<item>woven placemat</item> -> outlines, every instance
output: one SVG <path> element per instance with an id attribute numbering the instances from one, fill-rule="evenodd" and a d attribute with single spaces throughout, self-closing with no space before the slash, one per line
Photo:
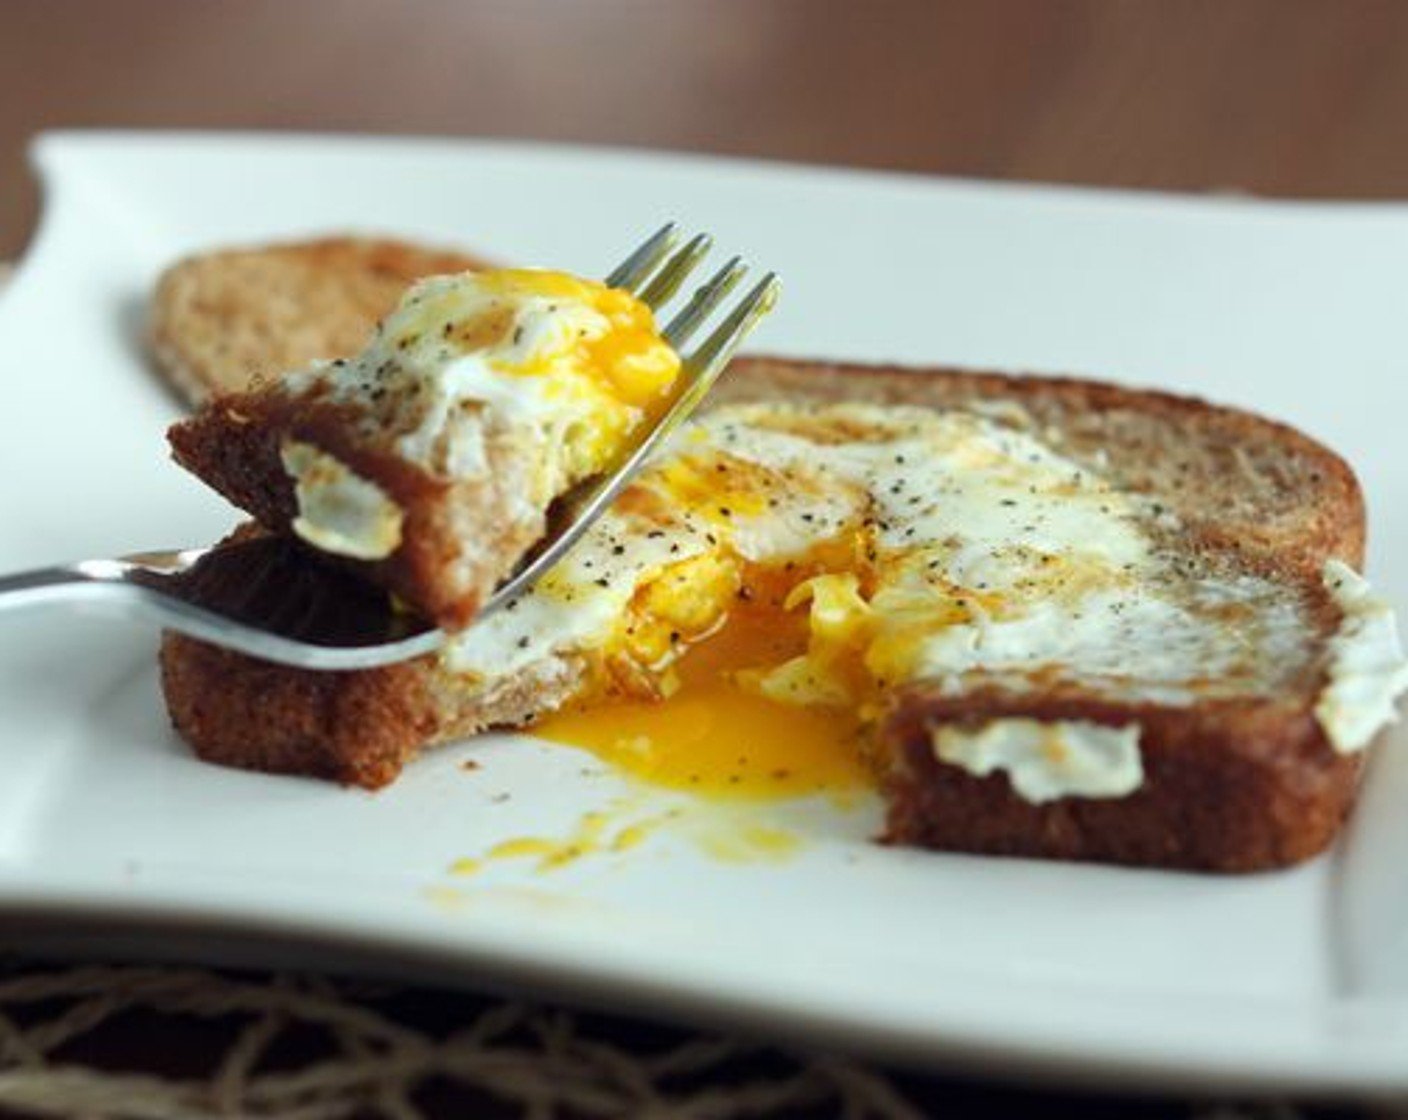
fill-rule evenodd
<path id="1" fill-rule="evenodd" d="M 747 1117 L 844 1117 L 850 1120 L 916 1120 L 927 1115 L 960 1118 L 998 1115 L 1099 1118 L 1135 1115 L 1200 1120 L 1329 1120 L 1333 1117 L 1388 1117 L 1392 1112 L 1296 1107 L 1286 1102 L 1203 1102 L 1082 1096 L 888 1071 L 852 1060 L 539 1004 L 296 973 L 249 974 L 173 966 L 64 964 L 0 958 L 0 1114 L 93 1120 L 155 1120 L 241 1117 L 298 1120 L 356 1117 L 420 1120 L 436 1117 L 637 1118 L 644 1120 L 728 1120 Z"/>

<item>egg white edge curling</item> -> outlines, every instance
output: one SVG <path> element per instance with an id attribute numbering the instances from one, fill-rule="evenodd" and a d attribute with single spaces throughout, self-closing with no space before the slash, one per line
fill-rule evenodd
<path id="1" fill-rule="evenodd" d="M 325 552 L 362 560 L 379 560 L 391 555 L 401 544 L 404 512 L 379 486 L 354 472 L 338 459 L 309 443 L 285 438 L 280 447 L 281 464 L 294 483 L 298 512 L 291 526 L 297 536 Z"/>
<path id="2" fill-rule="evenodd" d="M 1071 796 L 1105 799 L 1121 798 L 1137 790 L 1143 782 L 1142 757 L 1139 748 L 1141 729 L 1137 722 L 1113 727 L 1085 721 L 1043 721 L 1019 716 L 992 719 L 975 728 L 941 724 L 930 730 L 935 758 L 944 763 L 957 766 L 980 778 L 999 770 L 1005 772 L 1014 791 L 1029 803 L 1040 804 Z"/>
<path id="3" fill-rule="evenodd" d="M 1374 595 L 1367 580 L 1342 561 L 1329 558 L 1322 568 L 1322 581 L 1343 614 L 1338 630 L 1329 643 L 1328 681 L 1315 704 L 1315 715 L 1335 751 L 1346 754 L 1364 749 L 1383 728 L 1397 720 L 1396 700 L 1408 687 L 1408 663 L 1402 652 L 1394 611 L 1386 601 Z"/>

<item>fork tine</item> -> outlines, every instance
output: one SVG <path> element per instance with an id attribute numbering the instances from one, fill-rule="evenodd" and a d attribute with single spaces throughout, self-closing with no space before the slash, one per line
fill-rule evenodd
<path id="1" fill-rule="evenodd" d="M 672 221 L 665 224 L 637 248 L 607 276 L 605 282 L 608 287 L 625 289 L 633 291 L 651 274 L 678 238 L 679 228 L 676 222 Z"/>
<path id="2" fill-rule="evenodd" d="M 640 294 L 639 299 L 653 310 L 657 310 L 672 297 L 712 246 L 713 241 L 709 234 L 701 233 L 694 237 L 671 257 Z"/>
<path id="3" fill-rule="evenodd" d="M 769 272 L 701 345 L 691 354 L 684 358 L 685 365 L 696 371 L 696 380 L 706 385 L 711 384 L 761 317 L 767 313 L 776 302 L 781 290 L 781 280 L 775 272 Z"/>
<path id="4" fill-rule="evenodd" d="M 651 427 L 610 473 L 577 483 L 578 496 L 567 498 L 564 507 L 572 511 L 568 524 L 544 542 L 544 547 L 523 562 L 481 607 L 479 618 L 503 606 L 532 584 L 557 561 L 579 539 L 602 509 L 621 491 L 652 452 L 684 422 L 715 381 L 740 343 L 775 303 L 781 288 L 778 275 L 769 272 L 691 357 L 683 357 L 682 387 L 664 415 Z M 737 257 L 699 290 L 679 318 L 685 317 L 698 318 L 694 305 L 707 301 L 708 309 L 716 306 L 722 295 L 744 272 Z"/>
<path id="5" fill-rule="evenodd" d="M 671 321 L 662 333 L 669 345 L 678 352 L 698 328 L 711 314 L 748 271 L 740 256 L 735 256 L 693 294 L 689 302 Z"/>

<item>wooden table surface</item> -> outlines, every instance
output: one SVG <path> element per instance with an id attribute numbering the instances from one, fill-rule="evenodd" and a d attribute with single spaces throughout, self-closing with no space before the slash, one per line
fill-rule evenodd
<path id="1" fill-rule="evenodd" d="M 35 131 L 57 127 L 255 128 L 520 137 L 683 149 L 972 176 L 1191 190 L 1235 189 L 1270 195 L 1408 197 L 1408 4 L 1352 0 L 972 0 L 968 3 L 915 0 L 523 0 L 492 2 L 337 0 L 0 0 L 0 259 L 20 253 L 37 214 L 37 194 L 25 176 L 23 148 Z M 936 1096 L 958 1115 L 980 1115 L 991 1098 L 974 1089 L 966 1097 Z M 1067 1103 L 1056 1113 L 1091 1115 L 1090 1108 Z"/>
<path id="2" fill-rule="evenodd" d="M 497 2 L 338 0 L 0 0 L 0 257 L 21 249 L 37 205 L 23 174 L 23 144 L 37 129 L 72 126 L 297 129 L 510 136 L 700 150 L 963 175 L 1198 190 L 1232 188 L 1277 195 L 1397 197 L 1408 193 L 1408 4 L 1373 0 L 930 0 L 504 0 Z"/>

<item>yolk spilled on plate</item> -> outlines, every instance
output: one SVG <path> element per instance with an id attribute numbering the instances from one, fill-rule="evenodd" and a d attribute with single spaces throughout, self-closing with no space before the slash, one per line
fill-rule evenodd
<path id="1" fill-rule="evenodd" d="M 744 608 L 733 610 L 720 630 L 684 655 L 677 666 L 678 687 L 664 699 L 601 700 L 549 716 L 531 728 L 535 737 L 583 748 L 632 776 L 658 785 L 703 794 L 753 799 L 825 794 L 842 795 L 874 785 L 857 745 L 857 721 L 853 715 L 779 703 L 745 691 L 733 678 L 738 669 L 775 665 L 806 650 L 805 617 L 768 607 Z"/>

